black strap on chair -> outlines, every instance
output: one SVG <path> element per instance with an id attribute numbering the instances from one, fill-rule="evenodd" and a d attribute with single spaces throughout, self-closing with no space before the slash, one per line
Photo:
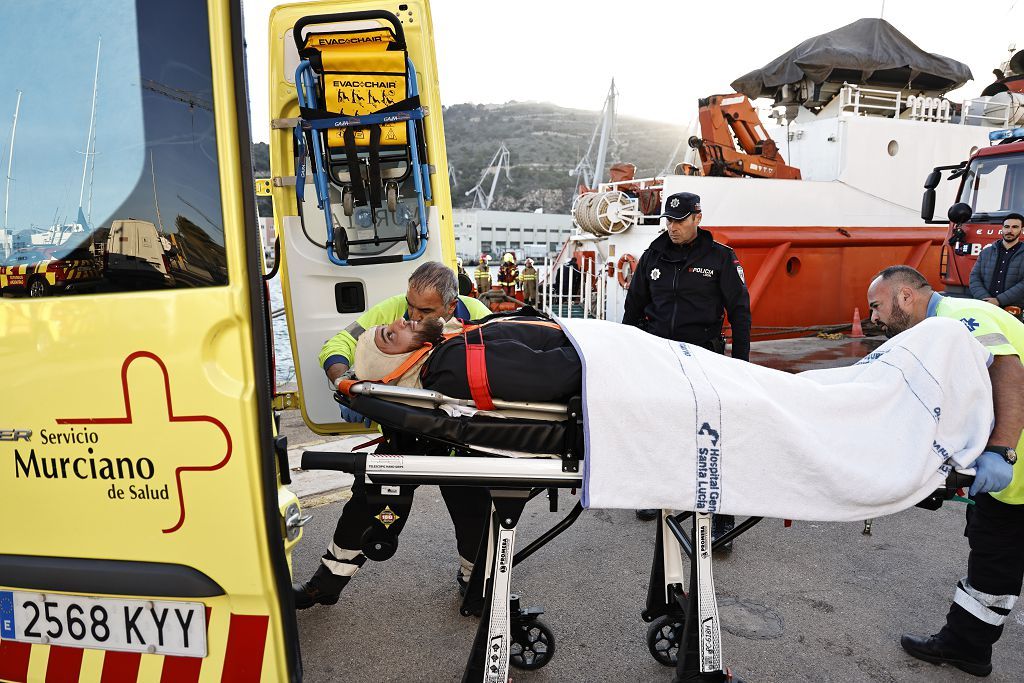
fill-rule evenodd
<path id="1" fill-rule="evenodd" d="M 368 159 L 369 163 L 369 197 L 373 218 L 374 225 L 376 223 L 376 209 L 381 208 L 381 193 L 382 185 L 380 160 L 381 126 L 374 126 L 369 129 L 370 136 L 369 155 Z"/>
<path id="2" fill-rule="evenodd" d="M 343 132 L 343 137 L 347 164 L 350 176 L 352 192 L 357 205 L 366 205 L 366 196 L 357 149 L 355 141 L 355 128 L 346 128 Z"/>

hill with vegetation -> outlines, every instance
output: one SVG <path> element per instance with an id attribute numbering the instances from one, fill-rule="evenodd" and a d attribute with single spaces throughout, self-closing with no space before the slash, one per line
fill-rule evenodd
<path id="1" fill-rule="evenodd" d="M 510 152 L 510 180 L 502 173 L 497 185 L 491 210 L 532 211 L 540 209 L 547 213 L 568 213 L 578 180 L 569 174 L 587 151 L 601 112 L 569 109 L 546 103 L 510 102 L 505 104 L 459 104 L 445 107 L 443 112 L 448 158 L 454 182 L 452 196 L 455 207 L 468 208 L 473 205 L 473 193 L 467 194 L 477 183 L 503 141 Z M 637 166 L 637 177 L 651 177 L 679 160 L 684 149 L 675 149 L 685 134 L 685 126 L 620 117 L 610 146 L 606 165 L 626 160 Z M 266 143 L 256 143 L 253 152 L 254 170 L 258 178 L 270 175 Z M 269 203 L 260 203 L 260 215 L 269 215 Z M 493 176 L 488 176 L 483 184 L 484 192 L 489 192 Z M 669 159 L 675 150 L 677 159 Z"/>

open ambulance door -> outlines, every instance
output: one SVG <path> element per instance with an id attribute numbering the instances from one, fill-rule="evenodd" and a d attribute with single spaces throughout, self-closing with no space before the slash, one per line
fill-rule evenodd
<path id="1" fill-rule="evenodd" d="M 304 421 L 321 434 L 365 431 L 362 425 L 341 422 L 338 406 L 317 358 L 324 342 L 355 321 L 368 307 L 406 290 L 407 279 L 414 269 L 429 259 L 455 265 L 450 193 L 436 62 L 428 3 L 424 0 L 386 2 L 359 0 L 348 2 L 319 2 L 279 6 L 271 12 L 269 41 L 270 155 L 275 226 L 281 244 L 280 273 Z"/>
<path id="2" fill-rule="evenodd" d="M 41 1 L 3 4 L 0 34 L 6 62 L 0 73 L 0 109 L 6 122 L 19 97 L 8 220 L 0 240 L 0 257 L 49 239 L 51 251 L 87 254 L 99 276 L 82 288 L 49 288 L 45 297 L 3 294 L 0 304 L 0 681 L 288 681 L 302 678 L 287 556 L 300 531 L 284 517 L 298 517 L 297 499 L 281 486 L 271 406 L 269 321 L 255 217 L 239 3 L 226 0 L 158 2 L 127 0 Z M 129 222 L 153 226 L 158 253 L 114 270 L 107 255 L 126 255 L 108 236 Z"/>

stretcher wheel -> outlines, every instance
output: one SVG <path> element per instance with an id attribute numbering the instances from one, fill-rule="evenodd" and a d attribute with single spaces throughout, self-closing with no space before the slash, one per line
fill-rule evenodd
<path id="1" fill-rule="evenodd" d="M 684 625 L 680 618 L 669 615 L 663 615 L 649 625 L 647 635 L 647 643 L 650 653 L 657 662 L 667 667 L 675 667 L 678 662 L 678 653 Z"/>
<path id="2" fill-rule="evenodd" d="M 361 548 L 366 557 L 374 561 L 384 561 L 390 559 L 395 553 L 397 549 L 398 541 L 397 537 L 387 535 L 372 527 L 364 532 L 362 539 Z"/>
<path id="3" fill-rule="evenodd" d="M 398 197 L 398 187 L 396 182 L 388 182 L 385 187 L 387 205 L 387 209 L 390 213 L 394 214 L 397 209 Z"/>
<path id="4" fill-rule="evenodd" d="M 352 191 L 348 186 L 342 188 L 342 201 L 344 213 L 347 216 L 352 216 L 354 209 L 354 196 Z"/>
<path id="5" fill-rule="evenodd" d="M 513 624 L 511 629 L 510 664 L 514 667 L 521 670 L 533 670 L 543 668 L 551 659 L 555 650 L 555 640 L 553 632 L 540 620 L 535 619 L 518 624 Z"/>
<path id="6" fill-rule="evenodd" d="M 420 242 L 418 227 L 415 221 L 410 220 L 407 225 L 407 229 L 406 238 L 410 255 L 414 253 L 418 250 Z"/>
<path id="7" fill-rule="evenodd" d="M 334 226 L 332 231 L 333 247 L 336 256 L 341 260 L 347 260 L 349 256 L 349 248 L 346 230 L 340 226 Z"/>

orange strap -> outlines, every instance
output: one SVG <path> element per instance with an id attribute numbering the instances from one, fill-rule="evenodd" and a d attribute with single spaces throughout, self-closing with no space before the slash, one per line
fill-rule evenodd
<path id="1" fill-rule="evenodd" d="M 359 380 L 341 380 L 337 385 L 337 390 L 346 396 L 351 396 L 351 389 L 355 384 L 359 383 Z"/>
<path id="2" fill-rule="evenodd" d="M 408 369 L 414 365 L 428 353 L 432 350 L 433 345 L 429 343 L 425 344 L 411 353 L 407 359 L 394 370 L 379 381 L 386 384 L 401 377 Z"/>
<path id="3" fill-rule="evenodd" d="M 466 360 L 467 378 L 471 396 L 478 409 L 485 410 L 494 410 L 494 405 L 490 391 L 485 358 L 485 348 L 483 340 L 483 326 L 476 326 L 464 333 Z M 474 330 L 479 336 L 479 343 L 471 343 L 467 334 Z"/>

